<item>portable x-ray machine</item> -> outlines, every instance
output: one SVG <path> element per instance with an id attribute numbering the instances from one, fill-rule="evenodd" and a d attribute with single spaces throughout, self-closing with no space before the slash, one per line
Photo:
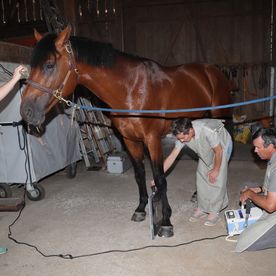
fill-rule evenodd
<path id="1" fill-rule="evenodd" d="M 225 216 L 227 229 L 229 236 L 239 235 L 240 233 L 250 225 L 254 223 L 259 219 L 262 214 L 262 210 L 260 208 L 253 206 L 251 200 L 247 200 L 246 202 L 245 209 L 243 205 L 241 209 L 233 210 L 229 210 L 225 211 Z"/>

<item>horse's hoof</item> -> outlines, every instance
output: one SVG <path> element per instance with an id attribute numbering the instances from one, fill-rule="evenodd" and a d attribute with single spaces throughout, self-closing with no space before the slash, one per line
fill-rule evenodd
<path id="1" fill-rule="evenodd" d="M 173 226 L 160 226 L 158 233 L 159 238 L 160 237 L 164 237 L 168 238 L 173 236 L 174 234 L 173 230 Z"/>
<path id="2" fill-rule="evenodd" d="M 131 220 L 136 222 L 140 222 L 145 220 L 146 214 L 146 212 L 135 212 L 132 217 Z"/>

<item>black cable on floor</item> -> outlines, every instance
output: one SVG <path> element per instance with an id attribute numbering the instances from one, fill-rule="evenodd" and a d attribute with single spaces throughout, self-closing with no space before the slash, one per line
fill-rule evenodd
<path id="1" fill-rule="evenodd" d="M 37 246 L 24 242 L 18 241 L 14 238 L 11 237 L 12 233 L 11 230 L 11 226 L 13 226 L 20 216 L 24 207 L 23 207 L 15 220 L 9 227 L 9 232 L 8 237 L 16 243 L 22 245 L 24 245 L 30 247 L 34 249 L 41 255 L 44 257 L 48 258 L 55 257 L 65 259 L 74 259 L 87 257 L 91 257 L 100 255 L 104 255 L 114 253 L 128 253 L 153 248 L 175 248 L 187 245 L 198 242 L 200 242 L 208 240 L 214 240 L 223 237 L 227 237 L 227 235 L 220 235 L 213 237 L 207 237 L 193 240 L 173 245 L 149 245 L 141 247 L 129 249 L 122 250 L 118 249 L 103 251 L 87 254 L 77 255 L 73 256 L 72 254 L 46 254 L 41 251 Z"/>
<path id="2" fill-rule="evenodd" d="M 104 255 L 114 253 L 128 253 L 138 251 L 140 251 L 152 248 L 175 248 L 191 244 L 208 240 L 214 240 L 222 237 L 226 237 L 229 235 L 220 235 L 213 237 L 207 237 L 193 240 L 173 245 L 149 245 L 141 247 L 122 250 L 120 249 L 115 249 L 111 250 L 103 251 L 87 254 L 77 255 L 73 256 L 72 254 L 46 254 L 41 251 L 37 246 L 25 242 L 19 241 L 12 237 L 12 231 L 11 229 L 19 219 L 25 206 L 26 189 L 25 188 L 24 195 L 24 204 L 15 220 L 8 226 L 9 231 L 8 234 L 8 238 L 13 241 L 17 244 L 24 245 L 34 249 L 41 255 L 44 257 L 49 258 L 53 257 L 65 259 L 74 259 L 87 257 L 91 257 L 100 255 Z"/>
<path id="3" fill-rule="evenodd" d="M 24 187 L 23 205 L 19 212 L 18 216 L 16 218 L 8 227 L 9 231 L 8 234 L 8 238 L 13 241 L 17 244 L 24 245 L 35 249 L 38 253 L 44 257 L 48 258 L 55 257 L 65 259 L 74 259 L 102 255 L 114 253 L 127 253 L 144 250 L 152 248 L 176 248 L 182 246 L 188 245 L 193 243 L 200 242 L 207 240 L 212 240 L 217 239 L 223 237 L 227 237 L 227 235 L 220 235 L 213 237 L 207 237 L 198 239 L 173 245 L 149 245 L 141 247 L 123 250 L 117 249 L 103 251 L 87 254 L 78 255 L 74 256 L 71 254 L 46 254 L 41 251 L 37 246 L 25 242 L 19 241 L 12 237 L 12 228 L 19 219 L 25 206 L 26 192 L 26 187 L 29 177 L 31 178 L 30 172 L 27 171 L 30 170 L 29 164 L 30 164 L 29 156 L 29 152 L 25 149 L 28 147 L 27 142 L 27 136 L 25 131 L 23 128 L 22 131 L 23 141 L 20 141 L 20 136 L 19 129 L 17 129 L 20 149 L 24 151 L 26 159 L 25 164 L 25 169 L 27 177 Z"/>
<path id="4" fill-rule="evenodd" d="M 217 239 L 223 237 L 227 237 L 227 235 L 220 235 L 213 237 L 207 237 L 198 239 L 173 245 L 149 245 L 141 247 L 123 250 L 117 249 L 110 250 L 97 252 L 94 253 L 78 255 L 74 256 L 71 254 L 46 254 L 41 251 L 37 246 L 25 242 L 19 241 L 12 237 L 12 229 L 11 229 L 19 219 L 25 206 L 26 190 L 26 186 L 25 184 L 24 191 L 24 198 L 23 205 L 19 212 L 18 216 L 16 218 L 8 227 L 9 230 L 8 234 L 8 238 L 13 241 L 17 244 L 24 245 L 30 247 L 34 249 L 41 255 L 44 257 L 48 258 L 55 257 L 65 259 L 74 259 L 102 255 L 114 253 L 128 253 L 153 248 L 176 248 L 182 246 L 188 245 L 193 243 L 200 242 L 208 240 L 212 240 Z M 26 159 L 30 156 L 26 155 Z M 26 165 L 28 162 L 30 161 L 26 161 Z"/>

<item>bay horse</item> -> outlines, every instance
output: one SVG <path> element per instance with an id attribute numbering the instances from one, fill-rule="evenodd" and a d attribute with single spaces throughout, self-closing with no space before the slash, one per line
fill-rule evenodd
<path id="1" fill-rule="evenodd" d="M 182 117 L 198 118 L 204 115 L 203 111 L 180 113 L 169 113 L 137 114 L 128 110 L 170 110 L 230 104 L 231 100 L 231 85 L 220 70 L 216 66 L 204 64 L 192 64 L 169 67 L 162 66 L 152 60 L 124 53 L 113 48 L 110 44 L 93 41 L 87 38 L 71 36 L 71 27 L 68 26 L 58 34 L 47 34 L 43 36 L 35 30 L 34 34 L 37 42 L 32 54 L 30 75 L 22 97 L 22 102 L 20 107 L 22 118 L 30 124 L 37 126 L 42 124 L 48 111 L 57 104 L 60 98 L 65 98 L 71 95 L 78 84 L 85 86 L 112 109 L 125 109 L 129 112 L 121 113 L 111 112 L 111 121 L 122 136 L 132 160 L 139 192 L 139 203 L 132 217 L 132 221 L 143 221 L 146 215 L 145 208 L 148 202 L 144 162 L 144 145 L 148 150 L 151 163 L 152 171 L 157 190 L 157 194 L 162 206 L 162 219 L 158 235 L 166 237 L 173 236 L 173 227 L 170 220 L 172 211 L 167 198 L 167 184 L 163 168 L 163 157 L 161 141 L 161 137 L 170 132 L 170 128 L 173 118 Z M 217 109 L 211 111 L 211 117 L 227 117 L 229 110 Z"/>

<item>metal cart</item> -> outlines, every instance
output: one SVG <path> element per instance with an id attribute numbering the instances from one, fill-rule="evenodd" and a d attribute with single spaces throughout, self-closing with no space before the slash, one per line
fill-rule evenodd
<path id="1" fill-rule="evenodd" d="M 44 197 L 45 191 L 38 181 L 47 176 L 62 169 L 66 168 L 67 176 L 74 177 L 76 173 L 76 162 L 82 159 L 79 147 L 79 139 L 77 133 L 77 129 L 75 122 L 71 122 L 70 116 L 63 114 L 58 114 L 46 125 L 46 129 L 42 136 L 37 137 L 26 133 L 20 123 L 21 119 L 19 111 L 21 99 L 18 85 L 0 104 L 0 193 L 0 197 L 11 197 L 10 184 L 26 184 L 27 197 L 32 200 L 40 200 Z"/>

